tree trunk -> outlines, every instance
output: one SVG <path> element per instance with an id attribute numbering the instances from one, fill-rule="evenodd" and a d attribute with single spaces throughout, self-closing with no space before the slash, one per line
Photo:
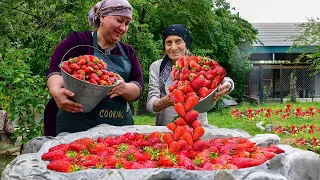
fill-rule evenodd
<path id="1" fill-rule="evenodd" d="M 291 73 L 290 78 L 290 87 L 291 101 L 292 103 L 296 103 L 296 78 L 297 80 L 296 75 L 296 69 L 293 70 L 295 71 Z"/>

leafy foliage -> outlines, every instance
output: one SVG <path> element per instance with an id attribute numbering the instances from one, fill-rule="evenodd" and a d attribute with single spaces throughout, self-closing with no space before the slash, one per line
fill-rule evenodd
<path id="1" fill-rule="evenodd" d="M 4 56 L 0 56 L 0 98 L 1 106 L 6 109 L 9 115 L 9 119 L 14 120 L 19 127 L 15 133 L 15 136 L 22 136 L 25 142 L 33 137 L 40 136 L 43 132 L 43 126 L 42 128 L 43 120 L 42 113 L 48 98 L 48 93 L 45 84 L 45 78 L 38 75 L 32 75 L 29 64 L 25 63 L 26 60 L 30 59 L 30 55 L 34 52 L 30 49 L 17 50 L 11 47 Z M 35 117 L 40 114 L 40 117 Z"/>
<path id="2" fill-rule="evenodd" d="M 320 74 L 320 19 L 318 18 L 310 18 L 308 22 L 304 23 L 301 24 L 301 28 L 303 29 L 303 33 L 297 36 L 295 40 L 294 39 L 294 44 L 291 49 L 299 49 L 303 52 L 297 60 L 299 61 L 305 57 L 308 57 L 307 62 L 311 64 L 314 70 L 314 74 Z M 310 53 L 310 50 L 314 52 Z"/>
<path id="3" fill-rule="evenodd" d="M 44 106 L 49 98 L 48 92 L 45 88 L 45 82 L 43 78 L 46 73 L 50 58 L 56 46 L 73 31 L 79 31 L 94 30 L 89 27 L 87 20 L 88 11 L 96 4 L 97 0 L 79 0 L 75 1 L 63 0 L 35 0 L 15 1 L 5 0 L 0 2 L 0 14 L 3 19 L 0 23 L 0 51 L 2 55 L 1 62 L 12 73 L 9 77 L 2 77 L 1 81 L 3 85 L 1 90 L 2 108 L 7 110 L 12 120 L 18 119 L 20 129 L 27 130 L 30 135 L 25 134 L 25 137 L 30 138 L 42 131 L 42 124 L 35 121 L 35 116 L 31 115 L 35 110 L 42 115 Z M 228 76 L 235 80 L 236 88 L 231 95 L 241 97 L 244 77 L 250 68 L 249 60 L 244 45 L 249 44 L 255 40 L 256 30 L 246 21 L 242 19 L 236 14 L 231 13 L 229 4 L 224 0 L 217 0 L 213 2 L 209 0 L 188 1 L 180 0 L 129 0 L 134 9 L 133 19 L 127 34 L 122 40 L 135 47 L 143 72 L 143 79 L 147 84 L 149 77 L 149 68 L 152 62 L 162 57 L 164 53 L 162 46 L 162 32 L 168 25 L 176 23 L 186 24 L 190 30 L 193 38 L 193 43 L 190 51 L 198 55 L 210 57 L 217 60 L 227 71 Z M 142 99 L 134 104 L 134 108 L 145 107 L 148 86 Z M 12 77 L 23 74 L 25 79 L 15 82 Z M 14 82 L 16 86 L 8 86 Z"/>

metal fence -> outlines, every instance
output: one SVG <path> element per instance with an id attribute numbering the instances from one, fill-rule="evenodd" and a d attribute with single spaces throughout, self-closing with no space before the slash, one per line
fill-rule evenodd
<path id="1" fill-rule="evenodd" d="M 283 99 L 290 98 L 293 92 L 297 98 L 320 98 L 320 75 L 312 75 L 313 71 L 311 70 L 309 64 L 262 64 L 258 65 L 254 65 L 254 67 L 249 74 L 247 80 L 247 85 L 244 91 L 244 95 L 248 97 L 258 99 L 261 101 L 265 98 L 274 100 L 278 100 L 278 99 L 282 102 Z M 295 78 L 295 86 L 292 85 Z"/>

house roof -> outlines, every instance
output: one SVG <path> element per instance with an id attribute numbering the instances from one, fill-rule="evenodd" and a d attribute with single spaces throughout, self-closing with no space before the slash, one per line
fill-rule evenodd
<path id="1" fill-rule="evenodd" d="M 292 46 L 294 40 L 296 36 L 303 32 L 303 28 L 299 27 L 302 23 L 252 23 L 253 27 L 257 29 L 258 31 L 258 36 L 257 34 L 258 41 L 252 46 Z"/>

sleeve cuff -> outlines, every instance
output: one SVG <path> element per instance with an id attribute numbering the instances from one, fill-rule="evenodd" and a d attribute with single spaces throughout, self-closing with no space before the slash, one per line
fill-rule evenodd
<path id="1" fill-rule="evenodd" d="M 134 81 L 130 81 L 130 83 L 134 83 L 135 84 L 139 87 L 140 91 L 139 95 L 138 96 L 138 97 L 131 101 L 131 102 L 139 100 L 142 96 L 143 95 L 143 91 L 141 86 L 138 82 Z"/>
<path id="2" fill-rule="evenodd" d="M 153 106 L 154 102 L 159 98 L 155 97 L 151 97 L 148 101 L 146 105 L 146 107 L 147 111 L 153 114 L 157 114 L 160 112 L 156 112 L 153 110 Z"/>
<path id="3" fill-rule="evenodd" d="M 229 91 L 230 94 L 233 90 L 234 88 L 234 83 L 232 79 L 228 77 L 225 77 L 225 80 L 229 82 L 230 82 L 231 86 L 230 90 Z"/>

